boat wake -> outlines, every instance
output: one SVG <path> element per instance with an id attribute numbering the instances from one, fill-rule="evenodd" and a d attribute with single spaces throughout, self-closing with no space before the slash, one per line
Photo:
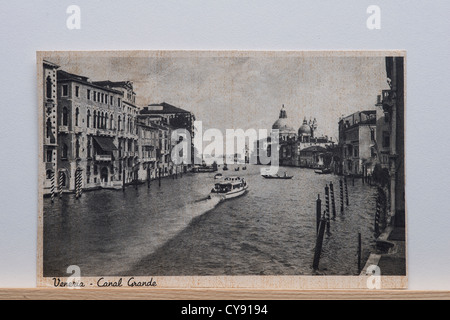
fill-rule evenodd
<path id="1" fill-rule="evenodd" d="M 161 213 L 162 218 L 157 222 L 153 223 L 151 227 L 141 231 L 141 240 L 139 244 L 134 245 L 132 249 L 133 253 L 129 252 L 135 259 L 132 268 L 140 268 L 143 263 L 145 264 L 146 259 L 188 227 L 192 220 L 203 215 L 216 207 L 220 203 L 221 199 L 217 198 L 203 198 L 187 204 L 175 211 L 166 211 Z M 141 256 L 143 252 L 146 256 Z"/>

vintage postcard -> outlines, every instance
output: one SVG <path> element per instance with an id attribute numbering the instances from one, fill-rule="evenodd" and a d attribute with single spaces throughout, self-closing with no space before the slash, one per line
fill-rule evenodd
<path id="1" fill-rule="evenodd" d="M 386 289 L 407 287 L 405 177 L 405 143 L 406 53 L 402 51 L 85 51 L 56 52 L 37 52 L 39 119 L 39 189 L 38 286 L 69 288 L 233 288 L 270 289 L 333 289 L 337 288 Z"/>

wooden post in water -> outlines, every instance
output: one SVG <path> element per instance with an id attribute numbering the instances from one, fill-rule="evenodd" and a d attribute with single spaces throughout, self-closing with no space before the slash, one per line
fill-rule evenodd
<path id="1" fill-rule="evenodd" d="M 340 205 L 341 213 L 344 213 L 344 201 L 343 186 L 343 182 L 341 178 L 339 182 L 340 184 L 340 201 L 341 207 Z"/>
<path id="2" fill-rule="evenodd" d="M 150 188 L 151 184 L 151 178 L 150 167 L 148 167 L 147 170 L 147 187 Z"/>
<path id="3" fill-rule="evenodd" d="M 159 187 L 161 187 L 161 168 L 159 168 Z"/>
<path id="4" fill-rule="evenodd" d="M 361 233 L 358 233 L 358 253 L 357 251 L 358 259 L 358 274 L 360 274 L 361 270 L 361 256 L 362 248 Z"/>
<path id="5" fill-rule="evenodd" d="M 348 190 L 347 183 L 347 179 L 345 176 L 344 179 L 345 193 L 346 203 L 347 207 L 349 204 Z"/>
<path id="6" fill-rule="evenodd" d="M 332 182 L 330 180 L 329 189 L 330 187 L 331 204 L 333 214 L 333 218 L 337 217 L 336 216 L 335 200 L 334 187 Z"/>
<path id="7" fill-rule="evenodd" d="M 122 184 L 123 182 L 122 187 L 122 191 L 125 191 L 125 180 L 126 182 L 125 177 L 125 169 L 123 169 L 122 176 Z"/>
<path id="8" fill-rule="evenodd" d="M 316 234 L 318 234 L 319 230 L 320 223 L 321 217 L 321 203 L 320 194 L 318 194 L 318 197 L 316 201 Z"/>
<path id="9" fill-rule="evenodd" d="M 316 242 L 314 255 L 313 264 L 313 268 L 314 270 L 318 270 L 322 248 L 326 221 L 323 217 L 320 221 L 318 235 L 317 233 Z"/>
<path id="10" fill-rule="evenodd" d="M 329 193 L 329 189 L 328 184 L 325 188 L 325 194 L 326 208 L 325 212 L 326 220 L 327 233 L 330 233 L 330 208 Z"/>
<path id="11" fill-rule="evenodd" d="M 380 234 L 379 227 L 379 223 L 381 212 L 381 201 L 379 191 L 376 200 L 376 212 L 375 216 L 374 227 L 375 237 L 378 237 Z"/>

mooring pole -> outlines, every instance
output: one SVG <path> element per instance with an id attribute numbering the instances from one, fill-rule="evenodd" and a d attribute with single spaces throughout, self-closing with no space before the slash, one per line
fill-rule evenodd
<path id="1" fill-rule="evenodd" d="M 358 274 L 360 274 L 361 270 L 361 258 L 362 246 L 361 233 L 358 233 Z"/>
<path id="2" fill-rule="evenodd" d="M 320 194 L 318 194 L 318 197 L 316 201 L 316 233 L 317 235 L 319 231 L 319 227 L 321 218 L 321 203 Z"/>
<path id="3" fill-rule="evenodd" d="M 314 270 L 318 270 L 319 266 L 320 258 L 322 250 L 323 240 L 325 229 L 326 221 L 323 217 L 320 221 L 318 234 L 316 238 L 316 242 L 314 255 L 313 264 L 313 268 Z"/>
<path id="4" fill-rule="evenodd" d="M 123 182 L 122 187 L 122 191 L 125 191 L 125 180 L 126 182 L 125 175 L 125 169 L 123 169 L 122 176 L 122 184 Z"/>
<path id="5" fill-rule="evenodd" d="M 329 193 L 329 189 L 328 184 L 325 188 L 325 192 L 326 208 L 325 212 L 326 220 L 327 233 L 329 234 L 330 232 L 330 208 Z"/>
<path id="6" fill-rule="evenodd" d="M 343 186 L 343 182 L 341 178 L 339 182 L 340 184 L 340 201 L 341 205 L 340 210 L 341 208 L 341 213 L 344 213 L 344 201 Z"/>
<path id="7" fill-rule="evenodd" d="M 159 168 L 159 187 L 161 187 L 161 168 Z"/>
<path id="8" fill-rule="evenodd" d="M 333 183 L 330 180 L 330 186 L 329 184 L 331 199 L 331 205 L 333 214 L 333 218 L 337 217 L 336 216 L 335 200 L 334 189 Z"/>
<path id="9" fill-rule="evenodd" d="M 344 177 L 345 194 L 346 200 L 346 204 L 348 207 L 349 203 L 348 190 L 347 183 L 347 179 L 348 178 Z"/>

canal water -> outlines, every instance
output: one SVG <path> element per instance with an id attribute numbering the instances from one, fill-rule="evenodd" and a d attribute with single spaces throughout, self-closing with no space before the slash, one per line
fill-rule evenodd
<path id="1" fill-rule="evenodd" d="M 352 187 L 352 180 L 347 181 L 350 205 L 340 214 L 339 176 L 315 174 L 311 169 L 287 167 L 279 170 L 295 177 L 291 180 L 264 179 L 260 174 L 261 166 L 250 166 L 246 170 L 235 172 L 232 165 L 229 171 L 218 170 L 225 175 L 235 175 L 243 177 L 248 181 L 249 189 L 245 195 L 219 203 L 217 199 L 206 199 L 215 182 L 213 173 L 184 174 L 177 179 L 168 178 L 162 179 L 160 188 L 157 181 L 152 181 L 150 189 L 145 185 L 127 187 L 125 192 L 114 190 L 101 190 L 85 192 L 79 200 L 72 194 L 65 194 L 52 204 L 48 198 L 44 199 L 44 277 L 67 276 L 66 272 L 68 265 L 79 265 L 82 276 L 115 276 L 140 275 L 144 276 L 209 275 L 306 275 L 313 274 L 312 266 L 316 234 L 316 199 L 320 192 L 323 209 L 325 205 L 324 186 L 331 181 L 334 185 L 337 216 L 331 223 L 331 235 L 325 235 L 319 273 L 330 275 L 357 275 L 358 232 L 362 234 L 363 264 L 374 245 L 375 188 L 362 184 L 359 178 Z"/>

